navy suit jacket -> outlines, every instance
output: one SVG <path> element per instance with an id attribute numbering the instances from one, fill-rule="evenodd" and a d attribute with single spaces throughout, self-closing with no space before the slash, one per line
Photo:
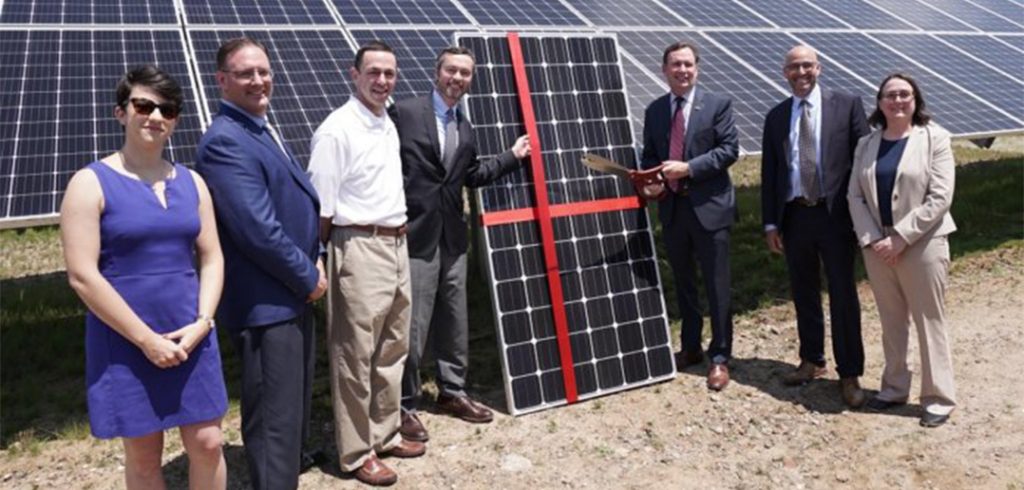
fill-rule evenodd
<path id="1" fill-rule="evenodd" d="M 478 153 L 472 126 L 459 110 L 459 141 L 450 170 L 446 169 L 441 160 L 437 123 L 431 94 L 403 100 L 392 106 L 390 113 L 396 124 L 401 142 L 401 156 L 407 207 L 409 256 L 428 260 L 442 243 L 449 254 L 458 255 L 465 253 L 468 247 L 467 226 L 464 210 L 463 186 L 478 187 L 489 183 L 517 167 L 519 162 L 510 150 L 481 163 L 478 159 Z"/>
<path id="2" fill-rule="evenodd" d="M 266 130 L 237 110 L 222 104 L 220 111 L 200 141 L 196 159 L 196 169 L 206 181 L 212 196 L 225 262 L 225 284 L 217 315 L 219 322 L 230 328 L 257 327 L 288 321 L 303 313 L 309 293 L 315 289 L 319 276 L 317 268 L 319 199 L 307 176 L 292 155 L 285 156 Z"/>
<path id="3" fill-rule="evenodd" d="M 861 99 L 853 95 L 821 89 L 821 120 L 820 141 L 821 167 L 823 175 L 823 189 L 828 209 L 833 220 L 847 229 L 853 230 L 846 197 L 851 171 L 854 151 L 860 138 L 869 132 Z M 762 144 L 761 192 L 762 202 L 762 221 L 764 225 L 773 225 L 782 230 L 786 200 L 791 191 L 789 178 L 790 124 L 794 98 L 790 97 L 770 110 L 765 119 Z"/>
<path id="4" fill-rule="evenodd" d="M 727 169 L 737 160 L 739 152 L 738 135 L 735 125 L 730 99 L 710 93 L 697 86 L 693 89 L 691 112 L 686 124 L 685 145 L 683 158 L 689 165 L 688 192 L 690 201 L 701 224 L 708 231 L 718 230 L 732 225 L 736 218 L 735 192 Z M 657 99 L 648 106 L 645 113 L 644 138 L 641 166 L 646 169 L 655 167 L 668 159 L 672 111 L 670 107 L 672 97 L 670 93 Z M 683 197 L 671 193 L 659 203 L 659 217 L 665 226 L 671 223 Z"/>

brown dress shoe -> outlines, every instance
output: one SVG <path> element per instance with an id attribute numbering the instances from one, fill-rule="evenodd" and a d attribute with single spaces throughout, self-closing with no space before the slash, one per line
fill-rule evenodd
<path id="1" fill-rule="evenodd" d="M 729 381 L 729 373 L 728 366 L 723 363 L 712 363 L 707 378 L 707 385 L 709 389 L 716 391 L 720 391 L 725 388 Z"/>
<path id="2" fill-rule="evenodd" d="M 401 418 L 400 435 L 406 440 L 420 442 L 425 442 L 429 440 L 429 436 L 427 431 L 415 412 L 402 411 Z"/>
<path id="3" fill-rule="evenodd" d="M 437 397 L 437 407 L 440 411 L 448 413 L 467 422 L 476 423 L 490 423 L 493 419 L 493 414 L 490 409 L 466 396 L 460 396 L 456 397 L 442 394 Z"/>
<path id="4" fill-rule="evenodd" d="M 675 359 L 677 370 L 680 371 L 690 366 L 698 364 L 702 362 L 704 357 L 701 351 L 694 352 L 680 351 L 675 353 Z"/>
<path id="5" fill-rule="evenodd" d="M 424 455 L 426 451 L 426 445 L 421 442 L 407 440 L 402 438 L 398 444 L 383 454 L 383 456 L 387 457 L 391 456 L 399 458 L 415 458 Z"/>
<path id="6" fill-rule="evenodd" d="M 397 474 L 378 459 L 376 455 L 372 455 L 365 460 L 361 467 L 354 472 L 354 477 L 358 480 L 368 485 L 375 486 L 389 486 L 396 483 L 398 479 Z"/>
<path id="7" fill-rule="evenodd" d="M 864 391 L 860 388 L 858 377 L 847 377 L 840 380 L 840 385 L 842 398 L 845 404 L 851 408 L 859 408 L 864 405 L 866 398 Z"/>
<path id="8" fill-rule="evenodd" d="M 816 378 L 825 376 L 827 371 L 824 366 L 819 366 L 813 363 L 805 361 L 801 361 L 799 367 L 783 376 L 783 384 L 790 386 L 796 386 L 805 384 Z"/>

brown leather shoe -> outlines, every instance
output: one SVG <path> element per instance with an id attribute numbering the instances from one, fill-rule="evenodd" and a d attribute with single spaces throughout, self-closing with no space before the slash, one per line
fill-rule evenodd
<path id="1" fill-rule="evenodd" d="M 421 442 L 407 440 L 403 438 L 396 446 L 381 455 L 386 457 L 409 458 L 415 458 L 424 455 L 426 451 L 426 445 Z"/>
<path id="2" fill-rule="evenodd" d="M 783 384 L 790 386 L 796 386 L 805 384 L 816 378 L 824 377 L 827 371 L 826 368 L 807 361 L 801 361 L 800 365 L 794 370 L 788 373 L 783 376 Z"/>
<path id="3" fill-rule="evenodd" d="M 493 414 L 490 409 L 466 396 L 461 396 L 455 397 L 442 394 L 437 397 L 437 407 L 440 411 L 448 413 L 467 422 L 476 423 L 490 423 L 493 419 Z"/>
<path id="4" fill-rule="evenodd" d="M 726 387 L 730 380 L 728 366 L 723 363 L 712 363 L 708 373 L 707 382 L 708 388 L 715 391 L 720 391 Z"/>
<path id="5" fill-rule="evenodd" d="M 353 472 L 354 477 L 358 480 L 368 485 L 375 486 L 389 486 L 395 484 L 398 479 L 397 474 L 378 459 L 376 455 L 371 455 L 362 465 L 360 468 Z"/>
<path id="6" fill-rule="evenodd" d="M 674 353 L 677 371 L 681 371 L 687 367 L 701 363 L 704 358 L 703 353 L 699 351 L 695 352 L 681 351 Z"/>
<path id="7" fill-rule="evenodd" d="M 401 415 L 401 422 L 400 433 L 403 439 L 418 442 L 428 442 L 429 436 L 423 424 L 418 417 L 417 413 L 411 412 L 403 411 Z"/>
<path id="8" fill-rule="evenodd" d="M 859 408 L 865 404 L 866 396 L 860 386 L 858 377 L 847 377 L 840 380 L 841 395 L 845 404 L 851 408 Z"/>

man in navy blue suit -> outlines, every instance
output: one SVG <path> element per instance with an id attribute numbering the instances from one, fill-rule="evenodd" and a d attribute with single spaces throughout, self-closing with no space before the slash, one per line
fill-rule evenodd
<path id="1" fill-rule="evenodd" d="M 861 101 L 857 96 L 824 89 L 816 84 L 821 70 L 816 51 L 809 46 L 799 45 L 787 52 L 782 70 L 794 94 L 775 106 L 766 116 L 762 144 L 762 213 L 767 245 L 771 252 L 785 255 L 797 317 L 800 365 L 782 378 L 787 385 L 802 385 L 826 373 L 824 349 L 825 329 L 821 297 L 821 268 L 823 264 L 828 283 L 833 352 L 840 378 L 841 397 L 849 407 L 858 408 L 866 399 L 857 379 L 863 374 L 864 360 L 859 303 L 854 274 L 857 243 L 846 198 L 857 140 L 869 132 Z"/>
<path id="2" fill-rule="evenodd" d="M 693 43 L 676 42 L 663 51 L 662 70 L 671 91 L 651 103 L 646 110 L 641 167 L 648 169 L 661 165 L 668 193 L 658 204 L 659 219 L 662 223 L 662 234 L 674 278 L 682 321 L 681 350 L 676 356 L 676 364 L 680 369 L 703 361 L 701 338 L 703 319 L 696 290 L 694 258 L 700 266 L 708 299 L 712 338 L 706 353 L 711 361 L 706 385 L 717 392 L 729 383 L 728 361 L 731 355 L 732 325 L 730 293 L 729 237 L 736 215 L 735 194 L 727 169 L 738 159 L 738 137 L 734 122 L 730 99 L 705 91 L 697 86 L 700 56 L 697 47 Z M 644 189 L 647 195 L 655 194 L 662 189 Z"/>
<path id="3" fill-rule="evenodd" d="M 225 260 L 225 285 L 216 320 L 228 329 L 242 365 L 242 433 L 253 488 L 260 489 L 296 489 L 300 472 L 302 444 L 308 433 L 315 342 L 309 303 L 323 296 L 327 286 L 325 271 L 319 258 L 318 227 L 319 199 L 305 172 L 266 117 L 274 83 L 268 53 L 262 44 L 246 37 L 226 41 L 218 50 L 216 79 L 222 94 L 218 115 L 199 143 L 196 169 L 205 178 L 213 199 Z"/>

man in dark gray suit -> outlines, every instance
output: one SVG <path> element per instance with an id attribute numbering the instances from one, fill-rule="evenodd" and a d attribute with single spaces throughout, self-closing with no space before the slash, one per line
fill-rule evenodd
<path id="1" fill-rule="evenodd" d="M 695 281 L 694 256 L 700 265 L 709 304 L 712 338 L 707 352 L 711 360 L 707 383 L 709 389 L 719 391 L 729 383 L 728 361 L 731 355 L 732 333 L 729 252 L 730 228 L 736 217 L 735 194 L 727 169 L 738 159 L 738 136 L 734 121 L 730 99 L 707 92 L 697 86 L 700 56 L 697 47 L 691 43 L 679 42 L 668 46 L 663 53 L 662 70 L 671 92 L 651 103 L 645 112 L 644 143 L 641 165 L 646 169 L 663 165 L 662 174 L 667 179 L 668 195 L 657 205 L 662 227 L 662 233 L 675 282 L 682 321 L 682 350 L 676 356 L 676 365 L 681 368 L 703 361 L 701 334 L 703 323 Z M 644 193 L 649 195 L 656 190 L 648 189 Z"/>
<path id="2" fill-rule="evenodd" d="M 854 277 L 856 243 L 846 198 L 854 150 L 860 137 L 869 132 L 860 98 L 820 88 L 816 83 L 821 70 L 816 52 L 809 46 L 800 45 L 790 49 L 785 58 L 783 73 L 792 89 L 793 96 L 774 107 L 766 116 L 762 147 L 762 214 L 768 248 L 775 254 L 785 254 L 797 316 L 801 364 L 782 379 L 788 385 L 800 385 L 825 374 L 823 313 L 820 294 L 820 264 L 824 264 L 828 284 L 833 350 L 839 376 L 842 400 L 851 407 L 860 407 L 865 398 L 857 380 L 863 373 L 864 356 L 861 336 L 860 309 Z"/>
<path id="3" fill-rule="evenodd" d="M 468 325 L 466 299 L 466 277 L 467 225 L 464 213 L 463 186 L 484 186 L 515 168 L 530 151 L 528 136 L 521 136 L 509 150 L 488 161 L 479 162 L 472 126 L 457 105 L 470 88 L 475 62 L 470 50 L 460 47 L 449 47 L 439 54 L 436 65 L 436 87 L 430 94 L 398 102 L 390 111 L 399 133 L 407 205 L 408 237 L 413 306 L 408 355 L 403 376 L 401 433 L 407 440 L 426 441 L 429 435 L 416 413 L 421 390 L 419 368 L 429 334 L 440 392 L 437 403 L 439 409 L 469 422 L 486 423 L 493 419 L 492 411 L 466 395 L 465 386 L 468 361 Z"/>

